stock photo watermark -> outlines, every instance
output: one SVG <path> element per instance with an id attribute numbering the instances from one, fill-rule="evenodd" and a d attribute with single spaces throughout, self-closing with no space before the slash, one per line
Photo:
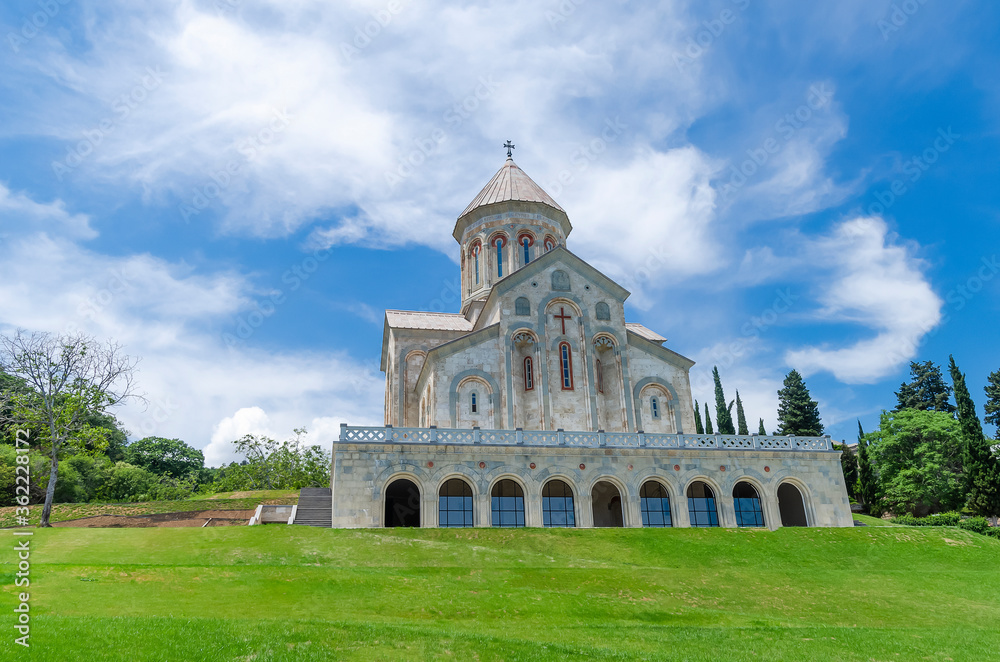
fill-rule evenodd
<path id="1" fill-rule="evenodd" d="M 707 52 L 719 37 L 736 21 L 740 14 L 750 6 L 750 0 L 731 0 L 736 7 L 735 11 L 729 8 L 721 10 L 714 18 L 702 21 L 700 30 L 694 36 L 689 36 L 682 51 L 674 53 L 673 60 L 676 67 L 683 72 L 685 68 L 693 64 Z"/>
<path id="2" fill-rule="evenodd" d="M 39 10 L 25 16 L 20 29 L 16 32 L 8 32 L 6 37 L 11 50 L 16 54 L 20 52 L 21 47 L 39 35 L 60 12 L 62 7 L 69 4 L 73 0 L 39 0 L 38 4 Z"/>
<path id="3" fill-rule="evenodd" d="M 184 221 L 189 222 L 192 216 L 196 216 L 209 207 L 212 202 L 224 193 L 241 174 L 245 172 L 246 167 L 259 157 L 290 124 L 290 118 L 287 110 L 272 109 L 272 116 L 265 126 L 255 133 L 248 135 L 237 143 L 236 151 L 242 158 L 232 158 L 222 167 L 210 172 L 206 181 L 195 187 L 193 195 L 189 203 L 179 205 L 179 211 Z"/>
<path id="4" fill-rule="evenodd" d="M 68 148 L 66 157 L 60 161 L 52 161 L 51 168 L 58 181 L 61 181 L 93 154 L 104 141 L 111 134 L 142 104 L 148 99 L 150 94 L 162 85 L 164 73 L 158 67 L 147 67 L 135 86 L 115 99 L 110 108 L 113 114 L 100 120 L 96 126 L 83 131 L 83 139 Z"/>
<path id="5" fill-rule="evenodd" d="M 29 522 L 30 463 L 29 453 L 29 431 L 18 429 L 15 433 L 15 450 L 16 454 L 15 465 L 15 514 L 18 527 L 27 527 Z M 15 537 L 14 549 L 17 559 L 16 570 L 13 574 L 15 588 L 30 588 L 30 579 L 31 531 L 16 530 L 12 532 Z M 30 648 L 30 593 L 22 592 L 17 594 L 16 605 L 13 609 L 16 620 L 13 628 L 19 636 L 14 638 L 15 644 Z"/>
<path id="6" fill-rule="evenodd" d="M 893 3 L 888 13 L 882 18 L 878 20 L 876 24 L 882 36 L 884 41 L 888 41 L 892 35 L 904 28 L 912 17 L 919 12 L 923 5 L 927 4 L 927 0 L 904 0 L 903 2 L 897 3 Z"/>
<path id="7" fill-rule="evenodd" d="M 565 168 L 559 171 L 554 179 L 547 182 L 546 189 L 551 195 L 556 196 L 560 195 L 565 187 L 573 182 L 576 176 L 586 171 L 609 147 L 612 143 L 616 142 L 629 126 L 621 121 L 620 116 L 617 116 L 613 119 L 605 119 L 605 125 L 599 136 L 593 138 L 585 144 L 579 144 L 571 153 L 569 159 L 572 168 Z"/>
<path id="8" fill-rule="evenodd" d="M 549 24 L 550 28 L 554 29 L 558 26 L 567 21 L 586 0 L 560 0 L 557 5 L 555 10 L 546 10 L 545 17 Z"/>
<path id="9" fill-rule="evenodd" d="M 393 21 L 405 8 L 405 3 L 401 0 L 390 0 L 383 8 L 371 13 L 371 19 L 360 26 L 354 26 L 354 34 L 351 43 L 341 42 L 339 47 L 342 55 L 348 63 L 352 62 L 368 48 L 373 42 Z"/>

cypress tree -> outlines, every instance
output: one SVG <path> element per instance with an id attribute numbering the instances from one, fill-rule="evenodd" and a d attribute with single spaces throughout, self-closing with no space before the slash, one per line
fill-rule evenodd
<path id="1" fill-rule="evenodd" d="M 962 433 L 964 444 L 962 455 L 963 469 L 966 479 L 966 502 L 968 507 L 974 514 L 984 516 L 995 516 L 1000 514 L 1000 465 L 985 436 L 965 381 L 965 376 L 958 368 L 953 356 L 949 356 L 949 367 L 953 382 L 959 423 Z"/>
<path id="2" fill-rule="evenodd" d="M 764 422 L 762 418 L 760 418 L 759 421 L 759 425 L 758 434 L 766 436 L 767 434 L 765 429 Z"/>
<path id="3" fill-rule="evenodd" d="M 858 421 L 858 496 L 868 509 L 869 513 L 874 515 L 878 514 L 876 505 L 877 495 L 877 479 L 869 455 L 869 445 L 865 437 L 860 421 Z"/>
<path id="4" fill-rule="evenodd" d="M 712 422 L 710 416 L 707 402 L 704 403 L 705 417 L 705 434 L 714 434 Z"/>
<path id="5" fill-rule="evenodd" d="M 858 478 L 858 469 L 857 458 L 845 441 L 839 446 L 842 452 L 841 459 L 842 468 L 849 498 L 853 501 L 857 501 L 856 491 Z"/>
<path id="6" fill-rule="evenodd" d="M 694 407 L 695 424 L 696 434 L 705 434 L 705 432 L 701 416 L 700 411 L 699 405 L 697 400 L 695 400 Z"/>
<path id="7" fill-rule="evenodd" d="M 718 428 L 719 434 L 725 434 L 732 435 L 736 433 L 731 414 L 732 403 L 727 407 L 719 373 L 717 366 L 713 366 L 713 376 L 715 387 L 716 413 L 716 423 Z"/>
<path id="8" fill-rule="evenodd" d="M 1000 369 L 991 373 L 987 379 L 987 384 L 984 388 L 987 398 L 987 400 L 984 406 L 985 412 L 984 422 L 997 426 L 995 438 L 1000 441 Z"/>
<path id="9" fill-rule="evenodd" d="M 749 432 L 742 402 L 740 398 L 738 390 L 736 392 L 736 400 L 737 418 L 738 428 L 737 433 L 740 435 L 749 435 Z"/>
<path id="10" fill-rule="evenodd" d="M 956 408 L 949 401 L 952 388 L 946 384 L 939 366 L 930 361 L 920 362 L 910 361 L 910 368 L 911 381 L 902 383 L 896 394 L 897 398 L 897 407 L 892 411 L 899 411 L 903 409 L 933 410 L 953 413 Z"/>
<path id="11" fill-rule="evenodd" d="M 824 428 L 821 422 L 817 402 L 811 399 L 809 392 L 798 370 L 792 369 L 784 379 L 783 388 L 778 391 L 779 400 L 778 411 L 778 435 L 819 436 L 823 434 Z"/>

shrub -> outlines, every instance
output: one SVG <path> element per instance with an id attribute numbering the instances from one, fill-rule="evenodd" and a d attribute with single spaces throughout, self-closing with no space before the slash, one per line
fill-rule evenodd
<path id="1" fill-rule="evenodd" d="M 893 523 L 914 526 L 958 526 L 962 520 L 960 514 L 956 512 L 946 512 L 919 518 L 912 515 L 907 514 L 892 518 L 890 521 Z"/>
<path id="2" fill-rule="evenodd" d="M 959 528 L 968 530 L 985 535 L 990 527 L 989 526 L 987 520 L 983 517 L 974 517 L 963 520 L 958 524 Z"/>

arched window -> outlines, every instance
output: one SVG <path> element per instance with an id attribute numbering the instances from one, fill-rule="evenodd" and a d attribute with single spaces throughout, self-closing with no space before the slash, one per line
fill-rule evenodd
<path id="1" fill-rule="evenodd" d="M 497 277 L 502 278 L 504 274 L 503 266 L 504 258 L 504 247 L 505 241 L 502 236 L 499 236 L 494 239 L 494 244 L 496 251 Z"/>
<path id="2" fill-rule="evenodd" d="M 560 363 L 562 386 L 562 390 L 574 390 L 573 380 L 572 365 L 571 349 L 568 343 L 564 342 L 559 344 L 560 358 Z"/>
<path id="3" fill-rule="evenodd" d="M 491 496 L 492 527 L 525 527 L 524 495 L 520 486 L 512 480 L 506 479 L 496 483 L 492 489 Z"/>
<path id="4" fill-rule="evenodd" d="M 545 484 L 542 494 L 543 522 L 544 527 L 575 527 L 575 513 L 572 489 L 562 480 L 553 480 Z"/>
<path id="5" fill-rule="evenodd" d="M 597 389 L 598 393 L 604 393 L 603 375 L 602 364 L 600 359 L 595 359 L 595 368 Z"/>
<path id="6" fill-rule="evenodd" d="M 477 392 L 473 391 L 471 394 L 471 413 L 478 413 L 478 397 Z"/>
<path id="7" fill-rule="evenodd" d="M 472 248 L 473 260 L 474 281 L 477 286 L 480 284 L 480 245 L 478 244 Z"/>
<path id="8" fill-rule="evenodd" d="M 737 525 L 741 527 L 764 527 L 764 520 L 760 499 L 756 490 L 750 483 L 740 482 L 734 487 L 733 494 Z"/>
<path id="9" fill-rule="evenodd" d="M 597 320 L 610 320 L 610 309 L 608 304 L 604 302 L 597 303 L 595 308 L 596 316 Z"/>
<path id="10" fill-rule="evenodd" d="M 524 377 L 524 387 L 526 391 L 533 390 L 533 362 L 531 356 L 525 358 L 523 363 Z"/>
<path id="11" fill-rule="evenodd" d="M 529 300 L 525 297 L 518 297 L 515 301 L 515 314 L 519 316 L 526 316 L 530 315 L 530 304 Z"/>
<path id="12" fill-rule="evenodd" d="M 672 522 L 668 494 L 663 485 L 656 481 L 648 481 L 641 486 L 640 495 L 642 521 L 643 527 L 672 527 Z"/>
<path id="13" fill-rule="evenodd" d="M 443 484 L 439 492 L 439 527 L 473 527 L 473 494 L 470 486 L 462 479 L 450 479 Z"/>
<path id="14" fill-rule="evenodd" d="M 653 419 L 660 419 L 660 407 L 658 398 L 654 395 L 650 400 L 651 415 Z"/>
<path id="15" fill-rule="evenodd" d="M 719 525 L 714 492 L 706 483 L 700 481 L 692 483 L 688 488 L 687 493 L 688 507 L 691 527 L 718 527 Z"/>
<path id="16" fill-rule="evenodd" d="M 544 244 L 545 252 L 551 251 L 555 246 L 554 240 L 550 237 L 545 237 Z"/>
<path id="17" fill-rule="evenodd" d="M 530 250 L 531 242 L 530 237 L 526 236 L 522 236 L 520 241 L 522 246 L 523 252 L 523 262 L 526 266 L 530 261 Z"/>

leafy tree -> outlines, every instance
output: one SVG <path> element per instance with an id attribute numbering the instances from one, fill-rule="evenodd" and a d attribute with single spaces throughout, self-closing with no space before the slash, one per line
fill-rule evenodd
<path id="1" fill-rule="evenodd" d="M 902 383 L 896 394 L 897 398 L 897 406 L 894 411 L 909 409 L 942 411 L 950 413 L 955 412 L 955 407 L 948 401 L 952 390 L 945 382 L 940 367 L 930 361 L 920 362 L 910 361 L 910 368 L 911 381 Z"/>
<path id="2" fill-rule="evenodd" d="M 997 426 L 995 438 L 1000 441 L 1000 369 L 989 374 L 987 384 L 984 388 L 987 398 L 987 400 L 984 406 L 985 412 L 984 422 Z"/>
<path id="3" fill-rule="evenodd" d="M 714 434 L 713 425 L 710 416 L 707 402 L 704 403 L 705 417 L 705 434 Z"/>
<path id="4" fill-rule="evenodd" d="M 110 342 L 103 344 L 81 334 L 57 336 L 46 333 L 27 333 L 19 331 L 13 337 L 0 335 L 0 370 L 23 380 L 29 388 L 28 392 L 13 393 L 10 402 L 6 426 L 25 426 L 40 432 L 33 440 L 49 455 L 49 474 L 40 526 L 48 527 L 57 482 L 60 458 L 74 451 L 82 451 L 89 447 L 100 450 L 107 446 L 107 430 L 87 424 L 88 415 L 105 413 L 108 409 L 134 396 L 134 376 L 136 360 L 124 355 L 120 346 Z"/>
<path id="5" fill-rule="evenodd" d="M 765 435 L 766 437 L 766 430 L 764 424 L 763 418 L 760 418 L 759 421 L 758 435 Z"/>
<path id="6" fill-rule="evenodd" d="M 875 515 L 880 514 L 877 505 L 877 495 L 878 487 L 877 478 L 869 457 L 869 444 L 860 422 L 858 420 L 858 479 L 857 496 L 867 506 L 869 513 Z"/>
<path id="7" fill-rule="evenodd" d="M 92 428 L 102 428 L 106 431 L 104 437 L 107 443 L 102 452 L 113 463 L 123 460 L 125 455 L 128 433 L 113 414 L 89 412 L 85 417 L 85 423 Z M 88 448 L 87 450 L 93 452 L 95 448 Z"/>
<path id="8" fill-rule="evenodd" d="M 883 412 L 879 429 L 867 435 L 869 460 L 878 468 L 878 499 L 895 513 L 909 512 L 916 515 L 953 510 L 963 503 L 963 478 L 961 470 L 960 443 L 962 433 L 958 422 L 947 413 L 929 410 L 904 409 L 898 412 Z"/>
<path id="9" fill-rule="evenodd" d="M 963 440 L 962 447 L 962 460 L 965 472 L 967 505 L 974 514 L 984 516 L 995 516 L 1000 514 L 1000 464 L 984 434 L 963 374 L 955 362 L 953 356 L 949 356 L 949 367 L 953 382 L 959 423 Z"/>
<path id="10" fill-rule="evenodd" d="M 731 412 L 733 405 L 732 401 L 727 407 L 719 372 L 717 366 L 713 366 L 713 376 L 715 387 L 716 413 L 716 422 L 720 434 L 725 434 L 732 435 L 736 433 L 732 418 Z"/>
<path id="11" fill-rule="evenodd" d="M 234 442 L 238 453 L 246 457 L 245 463 L 228 467 L 233 470 L 227 478 L 230 482 L 226 487 L 237 489 L 299 489 L 305 487 L 318 487 L 329 486 L 331 455 L 319 446 L 311 446 L 303 444 L 302 437 L 308 432 L 304 429 L 295 429 L 296 438 L 280 442 L 266 437 L 249 434 Z M 234 487 L 233 480 L 246 480 L 245 486 Z"/>
<path id="12" fill-rule="evenodd" d="M 736 392 L 736 400 L 737 420 L 738 426 L 737 433 L 740 435 L 749 435 L 749 431 L 743 406 L 738 390 Z"/>
<path id="13" fill-rule="evenodd" d="M 858 463 L 855 454 L 845 442 L 840 445 L 841 455 L 841 463 L 849 498 L 853 501 L 857 500 L 856 490 L 858 478 Z"/>
<path id="14" fill-rule="evenodd" d="M 779 400 L 778 411 L 778 435 L 819 436 L 823 434 L 824 428 L 821 422 L 817 402 L 811 399 L 810 394 L 798 370 L 792 369 L 784 379 L 783 388 L 778 391 Z"/>
<path id="15" fill-rule="evenodd" d="M 135 442 L 127 447 L 126 460 L 129 464 L 147 469 L 154 474 L 163 475 L 168 475 L 178 478 L 203 468 L 204 464 L 204 456 L 202 451 L 195 449 L 178 439 L 166 439 L 158 437 L 148 437 Z"/>
<path id="16" fill-rule="evenodd" d="M 697 434 L 705 434 L 705 431 L 700 412 L 699 404 L 697 400 L 695 400 L 694 410 L 695 422 L 695 428 Z"/>

